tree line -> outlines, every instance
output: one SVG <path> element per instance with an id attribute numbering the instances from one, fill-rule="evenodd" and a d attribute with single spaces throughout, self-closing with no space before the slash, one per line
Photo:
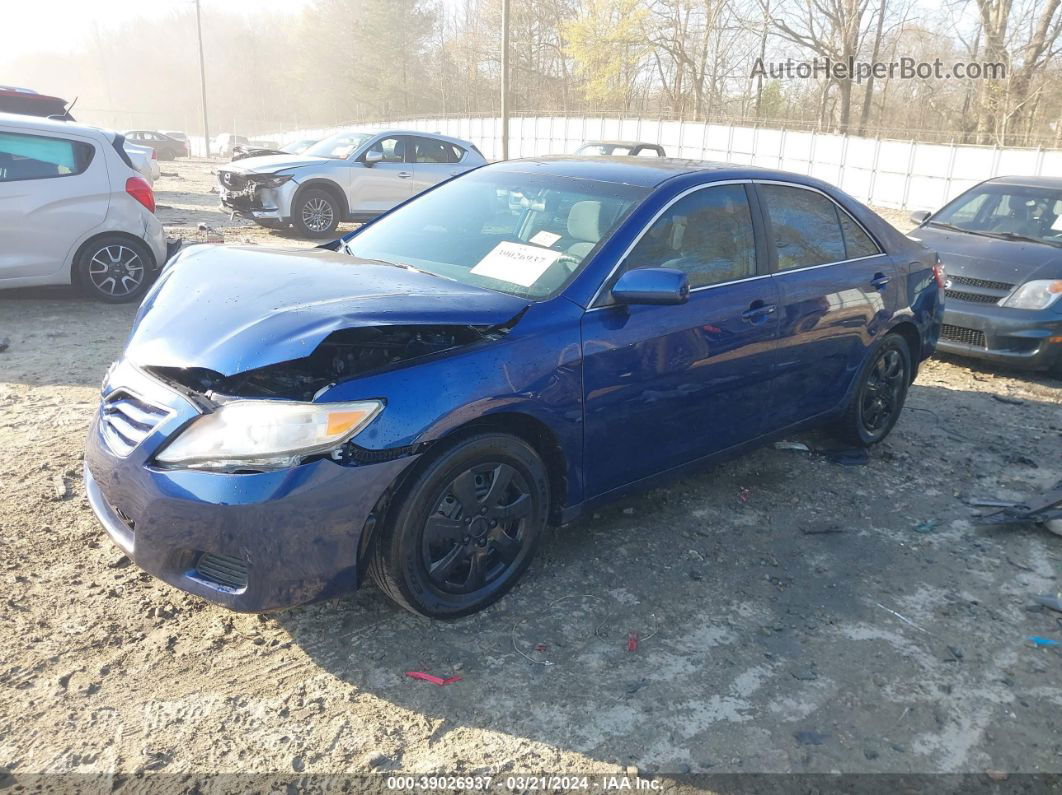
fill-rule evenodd
<path id="1" fill-rule="evenodd" d="M 511 11 L 511 106 L 516 114 L 583 114 L 719 120 L 870 135 L 1001 145 L 1062 146 L 1062 0 L 877 0 L 513 0 Z M 203 3 L 208 102 L 213 130 L 245 134 L 423 115 L 496 114 L 499 110 L 501 0 L 313 0 L 287 13 L 233 14 L 221 2 Z M 39 88 L 80 96 L 81 117 L 114 126 L 201 129 L 197 56 L 192 11 L 178 7 L 170 17 L 135 20 L 120 27 L 91 30 L 83 48 L 60 57 L 23 58 L 13 70 L 41 82 Z M 994 65 L 993 76 L 979 79 L 905 77 L 897 73 L 843 74 L 838 65 L 901 62 Z M 775 76 L 758 65 L 813 62 L 820 68 L 809 77 Z"/>

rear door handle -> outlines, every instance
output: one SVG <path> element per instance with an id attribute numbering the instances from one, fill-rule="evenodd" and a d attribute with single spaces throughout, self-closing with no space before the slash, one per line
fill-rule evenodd
<path id="1" fill-rule="evenodd" d="M 399 178 L 406 179 L 412 177 L 412 172 L 404 171 L 396 173 Z"/>
<path id="2" fill-rule="evenodd" d="M 765 304 L 761 301 L 755 301 L 747 310 L 742 313 L 741 317 L 746 321 L 753 322 L 764 319 L 768 316 L 776 311 L 776 305 L 770 304 Z"/>
<path id="3" fill-rule="evenodd" d="M 871 285 L 878 290 L 883 290 L 892 278 L 880 272 L 875 274 L 874 278 L 871 281 Z"/>

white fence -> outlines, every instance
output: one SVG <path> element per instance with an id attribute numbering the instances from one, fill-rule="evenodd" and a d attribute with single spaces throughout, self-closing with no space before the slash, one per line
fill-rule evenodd
<path id="1" fill-rule="evenodd" d="M 681 121 L 587 117 L 515 117 L 510 120 L 509 156 L 514 158 L 573 152 L 585 140 L 636 140 L 661 144 L 669 156 L 776 168 L 814 176 L 838 186 L 868 204 L 899 209 L 935 209 L 974 184 L 988 178 L 1003 175 L 1062 176 L 1062 150 L 1007 148 L 878 139 L 814 132 Z M 441 133 L 473 142 L 489 160 L 501 157 L 501 119 L 496 117 L 446 117 L 414 119 L 364 125 L 359 128 L 399 128 Z M 261 136 L 280 140 L 328 135 L 333 129 L 307 129 Z"/>

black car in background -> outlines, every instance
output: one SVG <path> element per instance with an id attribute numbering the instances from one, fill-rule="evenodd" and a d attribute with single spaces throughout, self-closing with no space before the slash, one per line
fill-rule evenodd
<path id="1" fill-rule="evenodd" d="M 920 225 L 908 235 L 938 253 L 946 271 L 944 323 L 938 345 L 939 350 L 1028 369 L 1047 370 L 1062 378 L 1062 178 L 1038 177 L 1000 177 L 977 184 L 934 213 L 922 211 L 912 213 L 911 220 Z"/>
<path id="2" fill-rule="evenodd" d="M 31 89 L 0 85 L 0 112 L 40 117 L 68 121 L 74 121 L 73 117 L 69 114 L 67 101 L 58 97 L 41 94 Z"/>
<path id="3" fill-rule="evenodd" d="M 130 130 L 125 132 L 125 138 L 129 141 L 138 145 L 154 149 L 159 160 L 172 160 L 178 157 L 189 157 L 189 151 L 187 142 L 176 139 L 157 131 L 149 130 Z"/>

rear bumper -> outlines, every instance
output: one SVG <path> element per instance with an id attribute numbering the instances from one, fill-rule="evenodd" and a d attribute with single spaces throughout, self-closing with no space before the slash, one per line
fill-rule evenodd
<path id="1" fill-rule="evenodd" d="M 151 465 L 152 454 L 166 438 L 198 414 L 193 408 L 180 405 L 184 398 L 172 394 L 169 417 L 124 458 L 111 450 L 101 432 L 98 412 L 88 434 L 83 474 L 90 505 L 112 540 L 143 570 L 178 588 L 237 611 L 260 612 L 302 604 L 352 591 L 358 586 L 358 552 L 362 534 L 380 499 L 415 457 L 358 466 L 346 466 L 324 459 L 284 470 L 251 474 L 234 474 L 189 470 L 163 470 Z M 214 577 L 203 559 L 235 562 L 244 572 L 243 581 L 237 584 Z M 147 397 L 143 382 L 131 384 L 125 379 L 120 388 Z M 158 391 L 149 398 L 161 403 Z"/>
<path id="2" fill-rule="evenodd" d="M 944 325 L 937 347 L 941 351 L 1027 369 L 1041 370 L 1048 369 L 1062 361 L 1062 343 L 1051 342 L 1049 338 L 1062 336 L 1062 315 L 1053 309 L 1036 311 L 1003 308 L 993 304 L 975 304 L 964 302 L 950 302 L 945 304 Z"/>

